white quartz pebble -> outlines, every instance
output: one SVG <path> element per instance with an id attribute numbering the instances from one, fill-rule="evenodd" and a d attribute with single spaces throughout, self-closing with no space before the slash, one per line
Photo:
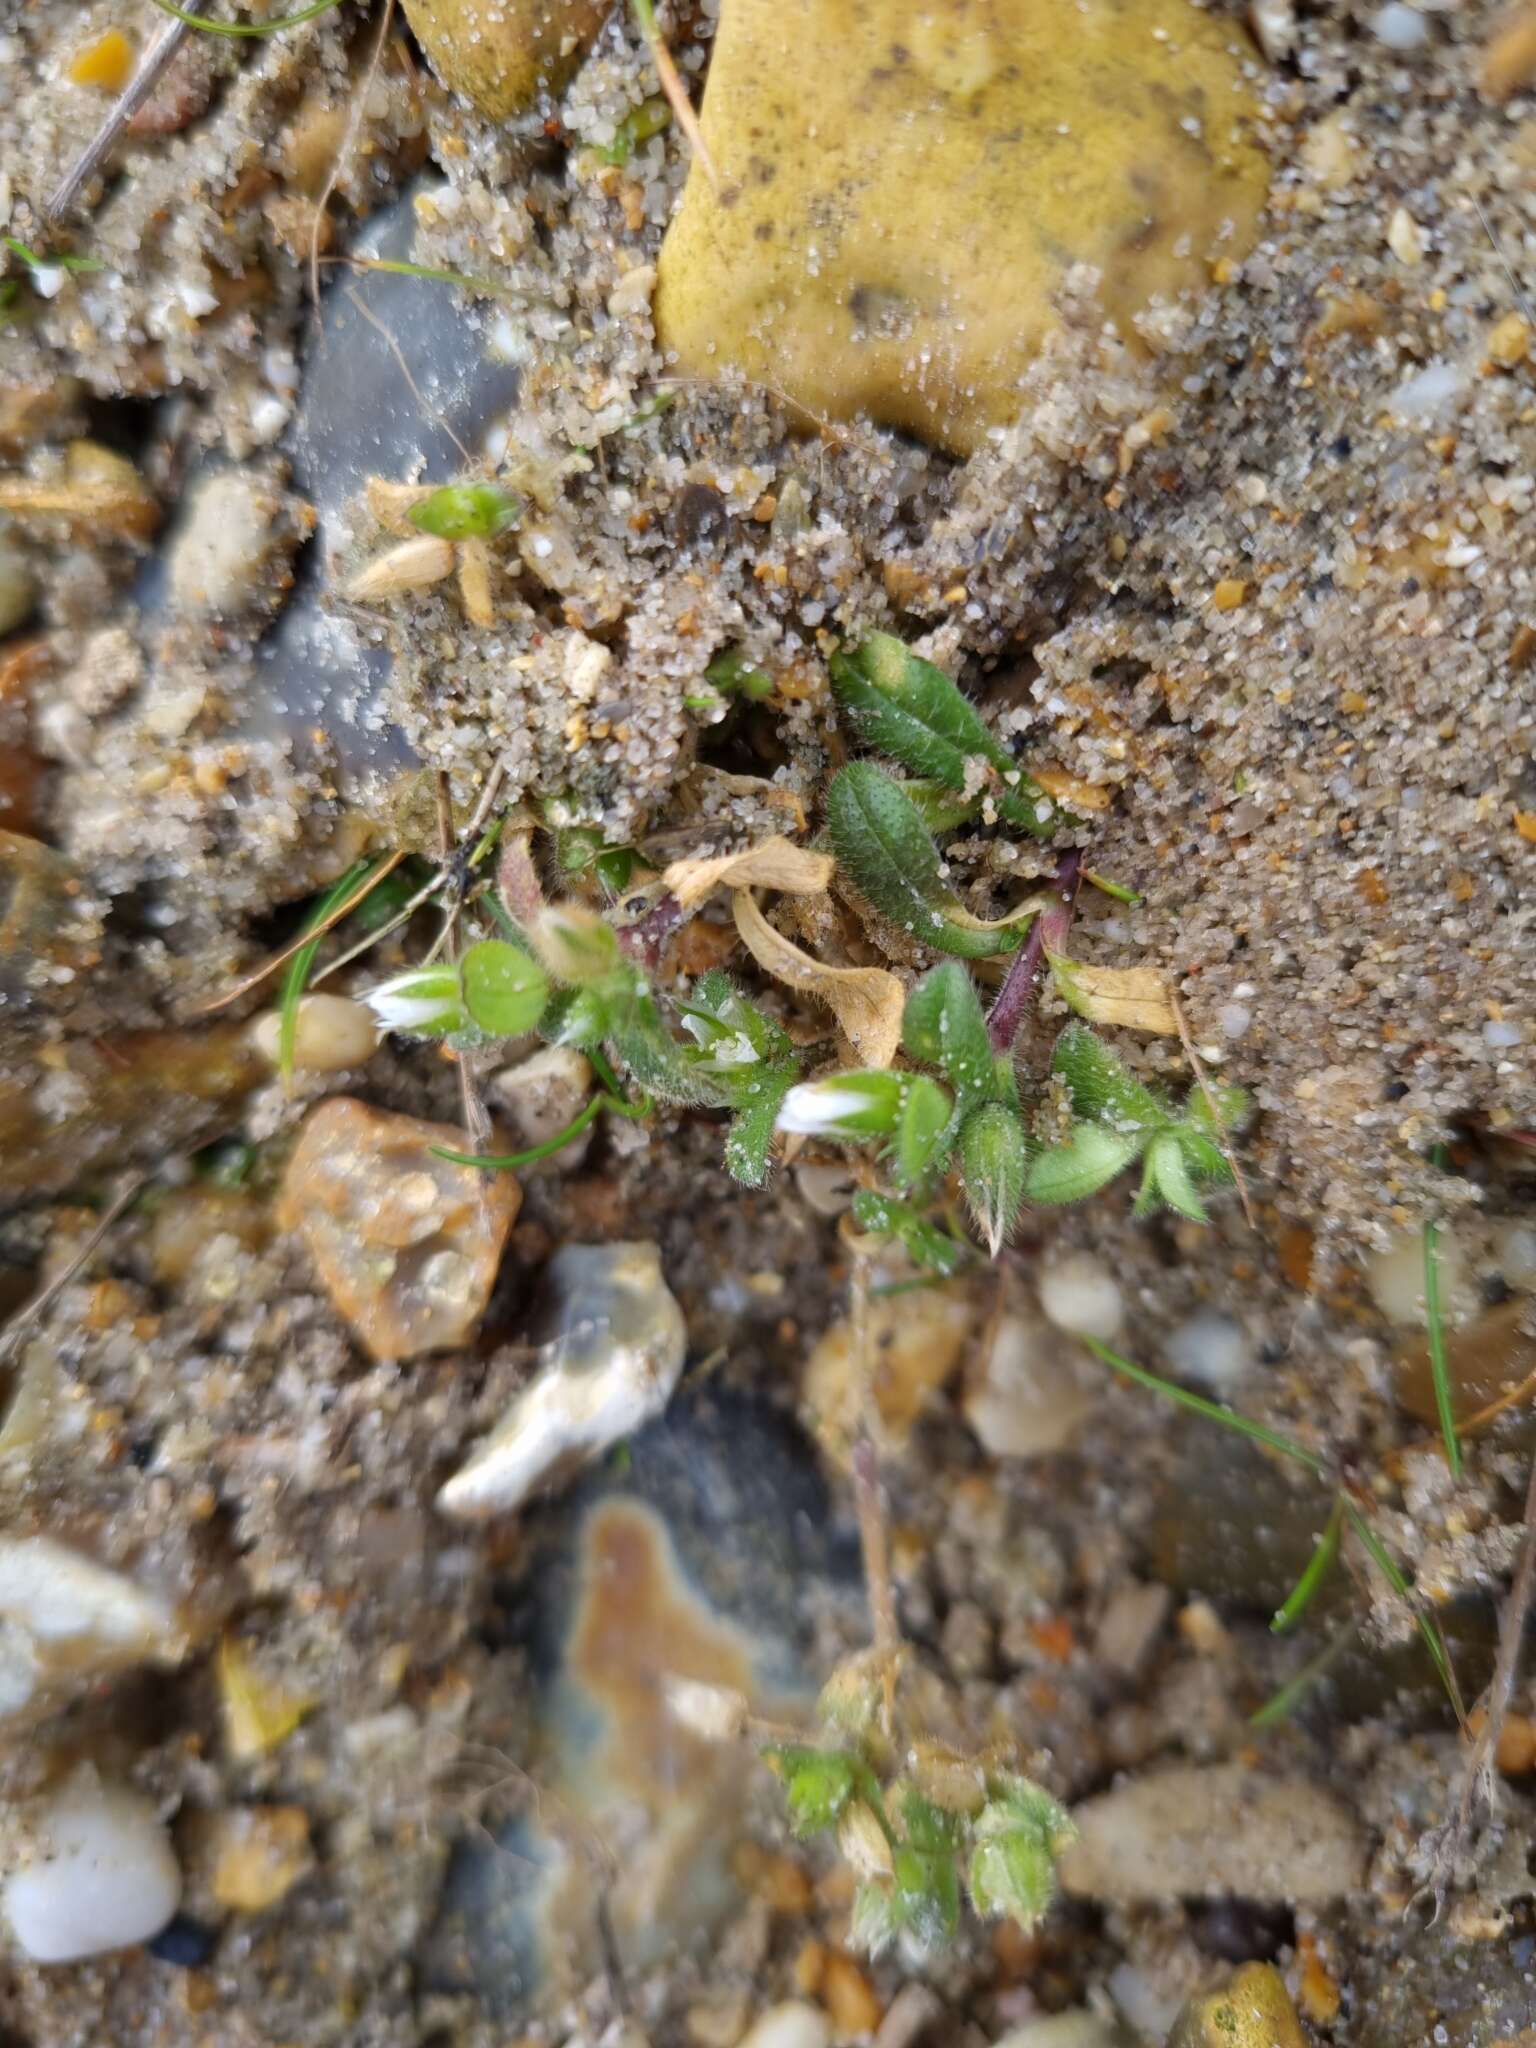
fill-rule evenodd
<path id="1" fill-rule="evenodd" d="M 298 1070 L 322 1073 L 338 1072 L 361 1065 L 371 1057 L 379 1042 L 378 1026 L 367 1006 L 348 998 L 315 992 L 302 998 L 296 1014 L 292 1063 Z M 280 1057 L 281 1015 L 274 1010 L 259 1017 L 253 1029 L 253 1038 L 258 1050 L 276 1066 Z"/>
<path id="2" fill-rule="evenodd" d="M 39 1815 L 36 1832 L 21 1863 L 8 1874 L 0 1898 L 10 1931 L 25 1955 L 39 1964 L 74 1961 L 151 1940 L 174 1915 L 181 1895 L 181 1875 L 168 1833 L 147 1797 L 126 1786 L 102 1780 L 92 1765 L 80 1765 Z"/>
<path id="3" fill-rule="evenodd" d="M 831 2028 L 826 2016 L 815 2007 L 805 2003 L 790 2001 L 773 2007 L 758 2019 L 740 2043 L 738 2048 L 827 2048 L 831 2040 Z"/>
<path id="4" fill-rule="evenodd" d="M 1190 1315 L 1171 1332 L 1164 1347 L 1168 1359 L 1180 1376 L 1218 1393 L 1225 1393 L 1241 1379 L 1252 1363 L 1252 1348 L 1240 1323 L 1233 1317 L 1207 1308 Z"/>
<path id="5" fill-rule="evenodd" d="M 1046 1318 L 1059 1329 L 1109 1342 L 1119 1333 L 1123 1319 L 1123 1299 L 1120 1287 L 1105 1262 L 1090 1254 L 1077 1251 L 1052 1260 L 1044 1266 L 1039 1279 L 1039 1299 Z"/>

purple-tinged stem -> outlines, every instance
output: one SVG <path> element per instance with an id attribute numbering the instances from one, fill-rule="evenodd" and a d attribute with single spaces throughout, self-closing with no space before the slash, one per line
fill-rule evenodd
<path id="1" fill-rule="evenodd" d="M 1025 943 L 1014 956 L 987 1021 L 989 1039 L 995 1053 L 1009 1052 L 1022 1024 L 1047 954 L 1062 951 L 1071 922 L 1083 863 L 1083 853 L 1073 849 L 1062 858 L 1051 886 L 1055 901 L 1037 915 Z"/>
<path id="2" fill-rule="evenodd" d="M 652 974 L 657 970 L 668 941 L 686 920 L 687 913 L 676 897 L 669 892 L 661 897 L 641 920 L 635 924 L 617 929 L 618 942 L 624 952 Z"/>

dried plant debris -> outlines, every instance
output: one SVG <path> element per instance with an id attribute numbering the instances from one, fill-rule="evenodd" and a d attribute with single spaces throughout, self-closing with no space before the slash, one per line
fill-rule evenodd
<path id="1" fill-rule="evenodd" d="M 1247 2038 L 1515 2039 L 1529 2010 L 1530 1566 L 1536 961 L 1524 923 L 1536 836 L 1528 7 L 1212 7 L 956 5 L 927 27 L 880 6 L 429 4 L 211 9 L 225 33 L 102 1 L 12 11 L 0 57 L 0 1161 L 0 1788 L 8 2039 L 416 2043 L 517 2038 L 786 2043 Z M 1072 158 L 1084 202 L 997 214 L 995 177 Z M 764 84 L 799 77 L 831 32 L 842 62 L 760 121 Z M 839 1670 L 874 1720 L 829 1727 L 813 1703 Z M 89 1925 L 82 1872 L 112 1869 Z"/>

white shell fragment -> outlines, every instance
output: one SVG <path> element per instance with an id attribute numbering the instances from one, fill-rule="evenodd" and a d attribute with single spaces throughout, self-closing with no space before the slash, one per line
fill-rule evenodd
<path id="1" fill-rule="evenodd" d="M 175 1914 L 181 1895 L 181 1875 L 168 1833 L 148 1799 L 129 1787 L 103 1780 L 89 1764 L 78 1767 L 37 1818 L 36 1830 L 19 1865 L 8 1873 L 0 1899 L 12 1935 L 29 1959 L 41 1963 L 71 1962 L 152 1939 Z"/>
<path id="2" fill-rule="evenodd" d="M 0 1715 L 18 1712 L 49 1680 L 73 1675 L 96 1676 L 146 1660 L 176 1661 L 186 1645 L 171 1603 L 140 1588 L 125 1574 L 103 1567 L 49 1537 L 0 1538 Z"/>
<path id="3" fill-rule="evenodd" d="M 466 1521 L 517 1509 L 551 1475 L 587 1462 L 635 1431 L 664 1408 L 680 1374 L 687 1346 L 683 1315 L 663 1279 L 657 1247 L 648 1241 L 594 1246 L 565 1245 L 550 1262 L 550 1277 L 559 1301 L 557 1334 L 546 1348 L 547 1363 L 516 1398 L 489 1437 L 437 1495 L 442 1512 Z"/>

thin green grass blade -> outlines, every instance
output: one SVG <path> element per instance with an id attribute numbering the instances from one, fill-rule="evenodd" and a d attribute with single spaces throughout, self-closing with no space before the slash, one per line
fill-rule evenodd
<path id="1" fill-rule="evenodd" d="M 1453 1478 L 1459 1479 L 1463 1472 L 1463 1459 L 1454 1416 L 1441 1296 L 1438 1250 L 1439 1228 L 1433 1221 L 1427 1220 L 1423 1227 L 1423 1270 L 1429 1356 L 1437 1414 L 1448 1467 Z M 1443 1147 L 1435 1147 L 1434 1164 L 1444 1165 Z"/>
<path id="2" fill-rule="evenodd" d="M 1325 1674 L 1352 1639 L 1353 1631 L 1346 1630 L 1327 1644 L 1250 1716 L 1248 1725 L 1255 1730 L 1265 1730 L 1280 1725 L 1289 1719 L 1302 1698 L 1315 1682 Z"/>
<path id="3" fill-rule="evenodd" d="M 1435 1618 L 1424 1609 L 1402 1571 L 1360 1509 L 1352 1502 L 1346 1500 L 1345 1509 L 1350 1525 L 1393 1589 L 1411 1607 L 1420 1634 L 1444 1686 L 1459 1723 L 1465 1725 L 1465 1707 L 1443 1635 Z"/>
<path id="4" fill-rule="evenodd" d="M 578 1136 L 590 1125 L 603 1108 L 613 1106 L 603 1095 L 594 1095 L 565 1129 L 551 1138 L 521 1153 L 506 1155 L 480 1155 L 439 1147 L 430 1148 L 434 1155 L 452 1163 L 490 1170 L 513 1170 L 528 1166 L 553 1155 Z"/>
<path id="5" fill-rule="evenodd" d="M 279 1003 L 279 1070 L 285 1085 L 291 1083 L 299 1006 L 314 967 L 326 921 L 358 891 L 372 869 L 381 875 L 388 856 L 358 860 L 331 888 L 305 922 L 305 930 L 315 935 L 291 957 L 285 977 Z M 367 894 L 366 889 L 356 899 L 361 902 Z"/>
<path id="6" fill-rule="evenodd" d="M 163 12 L 190 26 L 211 34 L 235 38 L 263 38 L 302 24 L 333 10 L 341 0 L 317 0 L 293 13 L 265 23 L 233 23 L 187 11 L 167 0 L 153 0 L 153 4 Z"/>
<path id="7" fill-rule="evenodd" d="M 1114 1370 L 1178 1405 L 1262 1444 L 1321 1476 L 1327 1471 L 1324 1461 L 1298 1444 L 1263 1425 L 1164 1379 L 1133 1363 L 1092 1337 L 1082 1336 L 1079 1341 Z"/>
<path id="8" fill-rule="evenodd" d="M 1309 1606 L 1337 1560 L 1341 1543 L 1343 1522 L 1343 1501 L 1336 1496 L 1328 1519 L 1306 1567 L 1291 1593 L 1275 1615 L 1270 1626 L 1273 1633 L 1283 1633 L 1294 1627 Z"/>

